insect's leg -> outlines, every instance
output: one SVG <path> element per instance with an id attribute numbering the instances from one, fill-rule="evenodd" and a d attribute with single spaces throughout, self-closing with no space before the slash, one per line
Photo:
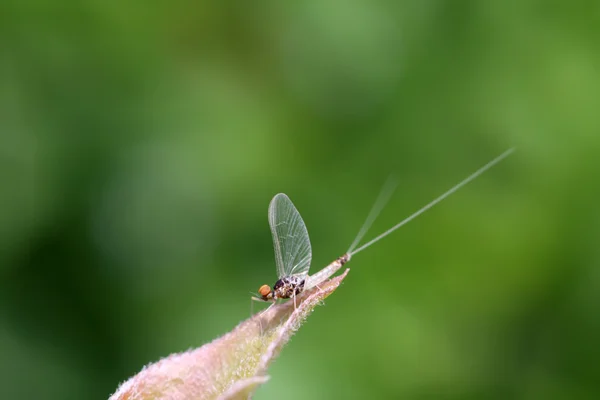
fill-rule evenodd
<path id="1" fill-rule="evenodd" d="M 263 299 L 252 296 L 251 299 L 251 318 L 254 314 L 253 313 L 253 306 L 254 302 L 262 302 L 260 303 L 271 302 L 269 301 L 263 300 Z M 260 327 L 261 335 L 262 337 L 263 331 L 261 317 L 257 316 L 259 327 Z M 271 305 L 266 309 L 260 312 L 259 314 L 261 314 L 269 310 L 274 304 L 275 306 L 276 301 L 273 301 Z"/>
<path id="2" fill-rule="evenodd" d="M 258 301 L 263 302 L 263 300 L 253 296 L 251 298 L 250 309 L 251 307 L 250 313 L 250 317 L 254 316 L 253 309 L 254 302 Z M 262 324 L 260 318 L 261 317 L 257 317 L 259 326 L 260 327 L 261 335 L 262 337 Z"/>
<path id="3" fill-rule="evenodd" d="M 276 305 L 277 300 L 273 300 L 271 305 L 266 309 L 261 312 L 264 313 L 266 312 L 271 308 Z"/>
<path id="4" fill-rule="evenodd" d="M 264 302 L 266 301 L 262 299 L 257 297 L 252 296 L 251 299 L 251 317 L 253 314 L 253 308 L 254 302 Z"/>

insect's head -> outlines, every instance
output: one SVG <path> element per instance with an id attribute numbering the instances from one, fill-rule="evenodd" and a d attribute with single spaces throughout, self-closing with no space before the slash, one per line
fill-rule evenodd
<path id="1" fill-rule="evenodd" d="M 274 299 L 273 298 L 273 292 L 270 286 L 265 284 L 266 285 L 262 285 L 259 289 L 258 292 L 262 298 L 262 299 L 266 301 Z"/>

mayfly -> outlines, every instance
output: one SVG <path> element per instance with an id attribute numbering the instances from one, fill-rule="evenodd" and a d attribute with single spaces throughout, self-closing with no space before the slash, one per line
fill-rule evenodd
<path id="1" fill-rule="evenodd" d="M 296 307 L 296 297 L 304 291 L 316 287 L 335 273 L 355 255 L 369 247 L 420 215 L 458 190 L 462 187 L 511 154 L 515 150 L 511 148 L 489 162 L 441 195 L 411 215 L 361 246 L 357 248 L 358 243 L 360 242 L 391 195 L 395 186 L 388 181 L 384 187 L 355 239 L 346 253 L 318 272 L 310 276 L 308 274 L 312 257 L 312 252 L 308 232 L 305 224 L 299 213 L 287 195 L 282 193 L 275 195 L 269 206 L 268 217 L 273 239 L 274 248 L 278 279 L 272 289 L 266 284 L 260 287 L 258 291 L 260 298 L 252 298 L 255 300 L 275 303 L 279 299 L 293 299 Z"/>

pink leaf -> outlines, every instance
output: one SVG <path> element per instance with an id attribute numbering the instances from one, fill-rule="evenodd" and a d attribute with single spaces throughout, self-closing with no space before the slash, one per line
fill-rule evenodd
<path id="1" fill-rule="evenodd" d="M 182 353 L 174 354 L 147 366 L 119 387 L 109 400 L 139 400 L 162 399 L 176 400 L 191 399 L 215 399 L 230 400 L 249 399 L 256 388 L 268 380 L 267 369 L 315 307 L 336 290 L 349 271 L 348 268 L 343 274 L 320 284 L 318 288 L 314 288 L 302 293 L 296 300 L 296 310 L 292 301 L 273 306 L 241 323 L 229 333 L 199 348 Z"/>

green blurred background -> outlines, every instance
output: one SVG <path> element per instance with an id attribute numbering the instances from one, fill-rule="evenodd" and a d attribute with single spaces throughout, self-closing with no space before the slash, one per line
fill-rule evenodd
<path id="1" fill-rule="evenodd" d="M 302 214 L 312 237 L 314 271 L 346 251 L 389 173 L 396 174 L 401 186 L 367 237 L 372 237 L 412 212 L 509 147 L 518 146 L 517 153 L 442 204 L 353 259 L 345 284 L 305 324 L 270 370 L 272 380 L 257 392 L 256 399 L 346 398 L 461 399 L 589 399 L 600 397 L 600 211 L 600 122 L 600 7 L 598 2 L 368 1 L 364 0 L 293 2 L 272 1 L 154 2 L 4 0 L 0 6 L 0 115 L 2 194 L 0 201 L 0 399 L 106 399 L 121 382 L 153 360 L 209 342 L 249 316 L 249 292 L 276 279 L 266 207 L 274 193 L 287 192 Z"/>

